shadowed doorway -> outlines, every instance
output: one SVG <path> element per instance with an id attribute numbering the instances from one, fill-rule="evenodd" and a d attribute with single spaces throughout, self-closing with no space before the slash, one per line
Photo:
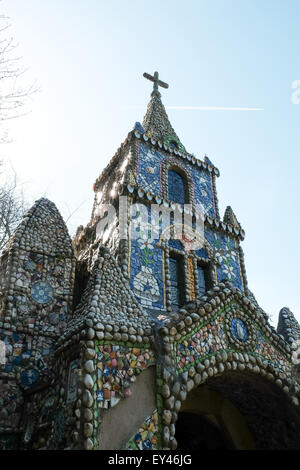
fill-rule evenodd
<path id="1" fill-rule="evenodd" d="M 180 412 L 178 418 L 176 425 L 176 438 L 178 442 L 178 450 L 183 451 L 188 450 L 192 451 L 205 450 L 215 450 L 234 449 L 233 443 L 227 435 L 225 430 L 223 430 L 208 419 L 198 414 L 189 412 Z"/>

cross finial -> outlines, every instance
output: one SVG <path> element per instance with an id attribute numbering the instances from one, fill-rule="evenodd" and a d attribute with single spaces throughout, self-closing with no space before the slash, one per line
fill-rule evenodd
<path id="1" fill-rule="evenodd" d="M 157 95 L 160 96 L 160 94 L 158 90 L 158 86 L 160 86 L 164 88 L 168 88 L 169 86 L 168 84 L 160 80 L 159 81 L 159 76 L 158 72 L 154 72 L 154 77 L 147 73 L 144 73 L 143 76 L 147 79 L 153 82 L 154 82 L 153 89 L 151 96 Z"/>

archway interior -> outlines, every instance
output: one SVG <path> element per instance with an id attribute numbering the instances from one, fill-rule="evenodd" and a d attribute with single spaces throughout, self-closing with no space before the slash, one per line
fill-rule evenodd
<path id="1" fill-rule="evenodd" d="M 235 373 L 229 373 L 208 380 L 205 384 L 191 391 L 182 406 L 176 425 L 176 438 L 179 450 L 210 450 L 233 449 L 245 450 L 262 449 L 300 449 L 299 437 L 300 433 L 300 420 L 299 415 L 284 393 L 280 391 L 278 387 L 263 378 L 256 375 Z"/>
<path id="2" fill-rule="evenodd" d="M 191 412 L 181 412 L 178 419 L 176 437 L 178 441 L 178 445 L 177 449 L 180 451 L 190 450 L 188 451 L 211 450 L 219 450 L 232 449 L 234 448 L 233 444 L 224 431 L 211 420 L 204 416 L 203 415 Z"/>

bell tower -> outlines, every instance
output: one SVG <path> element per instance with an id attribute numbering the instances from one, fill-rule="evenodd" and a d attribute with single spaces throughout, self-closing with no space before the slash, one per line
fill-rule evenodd
<path id="1" fill-rule="evenodd" d="M 223 280 L 229 280 L 244 293 L 247 286 L 242 250 L 239 243 L 244 237 L 244 233 L 231 208 L 227 208 L 224 219 L 220 219 L 215 179 L 219 176 L 219 171 L 206 156 L 201 160 L 186 150 L 170 122 L 161 98 L 159 87 L 167 89 L 169 85 L 160 79 L 157 71 L 153 75 L 144 72 L 144 77 L 153 83 L 153 89 L 143 123 L 137 122 L 115 155 L 94 184 L 95 198 L 91 221 L 85 229 L 79 228 L 76 239 L 76 250 L 79 257 L 90 269 L 96 257 L 98 244 L 104 244 L 117 258 L 128 279 L 130 287 L 141 305 L 157 315 L 164 315 L 186 303 L 192 301 Z M 191 237 L 197 237 L 195 226 L 201 220 L 203 230 L 201 247 L 191 250 Z M 190 234 L 178 229 L 183 214 L 191 220 Z M 169 221 L 162 220 L 162 212 Z"/>

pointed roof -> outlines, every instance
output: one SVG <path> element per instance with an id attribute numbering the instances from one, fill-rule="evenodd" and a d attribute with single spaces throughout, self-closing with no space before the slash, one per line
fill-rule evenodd
<path id="1" fill-rule="evenodd" d="M 141 342 L 141 338 L 145 343 L 145 337 L 150 336 L 154 322 L 153 318 L 140 306 L 129 286 L 128 279 L 125 277 L 113 255 L 104 246 L 100 246 L 97 258 L 93 267 L 86 287 L 80 302 L 77 306 L 73 316 L 69 322 L 65 331 L 57 343 L 58 347 L 79 331 L 87 327 L 94 327 L 96 330 L 103 331 L 106 339 L 114 339 L 118 341 L 124 340 L 121 333 L 126 333 L 128 337 L 127 341 L 136 342 Z M 101 337 L 102 333 L 97 336 Z"/>
<path id="2" fill-rule="evenodd" d="M 24 216 L 20 224 L 16 229 L 6 246 L 4 252 L 17 248 L 32 251 L 47 253 L 55 256 L 62 255 L 69 257 L 74 257 L 73 253 L 72 242 L 65 223 L 55 204 L 46 198 L 41 198 L 30 208 Z"/>
<path id="3" fill-rule="evenodd" d="M 235 228 L 237 229 L 241 229 L 241 226 L 237 219 L 235 214 L 230 206 L 227 206 L 223 219 L 223 222 L 231 225 Z"/>
<path id="4" fill-rule="evenodd" d="M 285 307 L 280 310 L 278 321 L 277 332 L 283 336 L 289 343 L 300 340 L 300 326 L 293 313 L 289 308 Z"/>
<path id="5" fill-rule="evenodd" d="M 164 106 L 161 100 L 161 95 L 158 90 L 158 86 L 161 86 L 167 89 L 168 85 L 158 79 L 158 72 L 155 72 L 154 76 L 145 73 L 144 77 L 154 82 L 153 90 L 151 95 L 151 99 L 148 105 L 146 114 L 143 121 L 143 127 L 145 134 L 146 134 L 154 139 L 162 142 L 168 145 L 176 143 L 179 150 L 186 152 L 186 149 L 180 141 L 170 122 Z"/>

